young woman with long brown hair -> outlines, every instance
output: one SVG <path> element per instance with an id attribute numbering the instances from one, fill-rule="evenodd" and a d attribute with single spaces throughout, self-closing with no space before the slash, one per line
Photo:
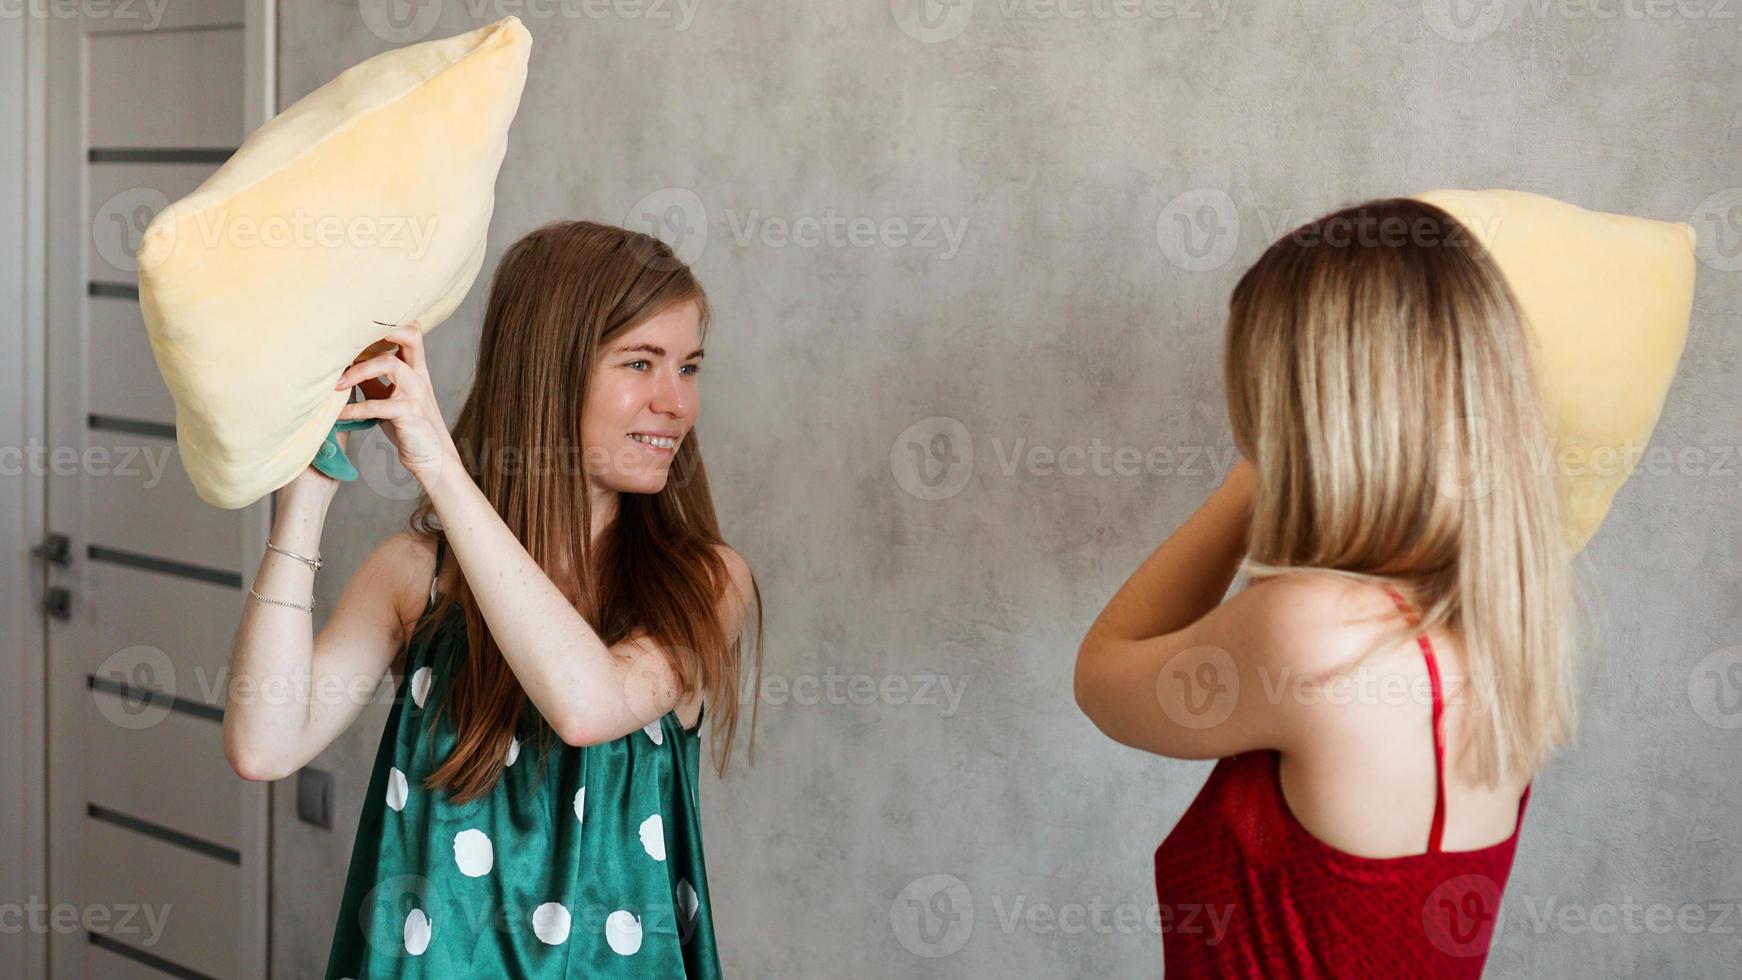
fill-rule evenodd
<path id="1" fill-rule="evenodd" d="M 473 385 L 450 434 L 432 391 L 421 330 L 409 324 L 385 334 L 399 349 L 351 365 L 337 388 L 382 378 L 390 395 L 346 404 L 340 419 L 376 419 L 423 490 L 405 532 L 385 540 L 350 578 L 320 635 L 310 640 L 309 616 L 322 524 L 338 484 L 311 467 L 278 493 L 276 520 L 237 635 L 225 736 L 231 764 L 248 779 L 278 779 L 298 770 L 354 721 L 372 690 L 390 670 L 397 690 L 368 788 L 327 969 L 327 977 L 719 976 L 697 809 L 700 722 L 706 705 L 715 764 L 723 774 L 739 727 L 740 631 L 755 606 L 760 669 L 760 595 L 746 564 L 720 537 L 695 431 L 708 301 L 690 271 L 656 238 L 588 222 L 561 221 L 535 229 L 507 249 L 490 285 Z M 310 678 L 300 697 L 251 696 L 281 678 Z"/>
<path id="2" fill-rule="evenodd" d="M 1579 614 L 1561 529 L 1557 477 L 1535 464 L 1547 438 L 1528 334 L 1506 282 L 1482 246 L 1445 211 L 1410 198 L 1372 201 L 1312 221 L 1275 242 L 1237 284 L 1231 302 L 1223 365 L 1234 440 L 1242 459 L 1207 503 L 1145 561 L 1091 626 L 1077 656 L 1075 694 L 1085 713 L 1113 739 L 1163 756 L 1222 760 L 1154 858 L 1167 977 L 1476 976 L 1484 964 L 1534 776 L 1573 730 L 1573 647 Z M 1243 567 L 1249 584 L 1223 600 Z"/>

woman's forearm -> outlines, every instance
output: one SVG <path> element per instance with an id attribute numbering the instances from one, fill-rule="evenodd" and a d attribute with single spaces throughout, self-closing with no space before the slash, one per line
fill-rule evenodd
<path id="1" fill-rule="evenodd" d="M 295 741 L 308 719 L 313 650 L 313 613 L 309 611 L 259 601 L 247 595 L 233 646 L 223 728 L 227 755 L 233 760 L 248 760 Z M 318 555 L 325 517 L 332 498 L 330 494 L 287 492 L 279 496 L 269 540 L 288 551 L 311 557 Z M 316 572 L 303 563 L 267 548 L 251 586 L 266 597 L 302 604 L 310 604 Z"/>
<path id="2" fill-rule="evenodd" d="M 1208 500 L 1143 562 L 1092 624 L 1084 644 L 1099 638 L 1131 640 L 1146 639 L 1177 631 L 1201 618 L 1223 600 L 1244 555 L 1248 541 L 1255 474 L 1250 464 L 1242 458 Z"/>
<path id="3" fill-rule="evenodd" d="M 631 706 L 630 661 L 609 650 L 589 623 L 556 586 L 503 521 L 457 457 L 449 454 L 427 489 L 449 543 L 497 646 L 531 701 L 552 727 L 570 743 L 592 740 L 587 733 L 626 725 L 626 715 L 651 710 L 645 703 Z"/>

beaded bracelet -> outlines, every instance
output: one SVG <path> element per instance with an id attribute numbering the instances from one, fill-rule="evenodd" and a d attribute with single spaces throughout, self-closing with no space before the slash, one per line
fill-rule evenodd
<path id="1" fill-rule="evenodd" d="M 307 606 L 283 600 L 269 598 L 259 593 L 250 587 L 248 591 L 257 599 L 263 602 L 297 609 L 308 612 L 313 612 L 315 601 L 312 595 Z"/>

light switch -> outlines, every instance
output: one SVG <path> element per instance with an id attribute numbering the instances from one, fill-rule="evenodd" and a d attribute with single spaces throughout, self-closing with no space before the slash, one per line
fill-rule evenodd
<path id="1" fill-rule="evenodd" d="M 332 819 L 334 806 L 332 773 L 322 770 L 306 768 L 299 771 L 297 783 L 297 815 L 303 822 L 328 830 L 332 829 Z"/>

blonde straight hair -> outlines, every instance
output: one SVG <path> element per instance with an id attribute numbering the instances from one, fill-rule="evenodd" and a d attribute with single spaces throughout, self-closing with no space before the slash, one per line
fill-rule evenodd
<path id="1" fill-rule="evenodd" d="M 1224 367 L 1234 439 L 1257 473 L 1250 546 L 1242 568 L 1251 580 L 1286 574 L 1325 574 L 1395 587 L 1420 617 L 1386 633 L 1370 652 L 1428 629 L 1444 628 L 1463 644 L 1471 709 L 1464 716 L 1465 772 L 1487 786 L 1535 774 L 1575 730 L 1574 653 L 1579 602 L 1562 533 L 1560 483 L 1553 468 L 1533 465 L 1546 448 L 1545 410 L 1535 383 L 1531 338 L 1511 290 L 1484 247 L 1448 213 L 1424 202 L 1401 198 L 1369 201 L 1311 221 L 1273 243 L 1240 280 L 1231 298 Z"/>

